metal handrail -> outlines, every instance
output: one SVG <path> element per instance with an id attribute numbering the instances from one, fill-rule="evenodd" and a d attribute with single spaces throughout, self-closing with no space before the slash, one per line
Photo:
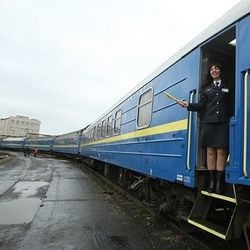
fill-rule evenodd
<path id="1" fill-rule="evenodd" d="M 189 110 L 188 119 L 188 136 L 187 151 L 187 160 L 186 162 L 187 168 L 190 172 L 191 167 L 190 166 L 190 155 L 191 139 L 191 134 L 192 128 L 191 130 L 192 122 L 192 114 Z M 189 102 L 193 103 L 193 97 L 195 93 L 195 91 L 192 91 L 190 95 Z"/>
<path id="2" fill-rule="evenodd" d="M 248 109 L 247 110 L 248 102 L 247 96 L 248 90 L 248 75 L 249 73 L 247 69 L 244 76 L 244 136 L 243 153 L 243 172 L 245 177 L 248 176 L 247 167 L 247 136 L 248 136 L 247 132 L 248 118 L 248 113 L 247 115 Z"/>

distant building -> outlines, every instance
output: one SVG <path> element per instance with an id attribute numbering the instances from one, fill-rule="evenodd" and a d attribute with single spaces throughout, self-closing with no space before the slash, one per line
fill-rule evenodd
<path id="1" fill-rule="evenodd" d="M 17 115 L 18 116 L 11 116 L 7 118 L 4 118 L 0 119 L 0 137 L 1 135 L 6 136 L 24 136 L 28 133 L 32 133 L 39 134 L 41 122 L 39 120 L 35 119 L 32 119 L 28 118 L 30 117 Z"/>

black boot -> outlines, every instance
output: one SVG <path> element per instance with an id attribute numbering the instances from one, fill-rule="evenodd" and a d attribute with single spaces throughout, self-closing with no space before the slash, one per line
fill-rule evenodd
<path id="1" fill-rule="evenodd" d="M 221 194 L 223 190 L 222 191 L 223 185 L 223 180 L 224 182 L 223 177 L 224 171 L 217 171 L 216 180 L 216 184 L 215 193 L 220 194 Z"/>
<path id="2" fill-rule="evenodd" d="M 214 179 L 215 171 L 213 170 L 208 170 L 209 182 L 208 189 L 206 190 L 210 193 L 213 193 L 214 192 L 214 188 L 215 184 Z"/>

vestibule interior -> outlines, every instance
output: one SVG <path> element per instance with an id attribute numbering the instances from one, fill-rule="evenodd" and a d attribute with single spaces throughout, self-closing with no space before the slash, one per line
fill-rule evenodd
<path id="1" fill-rule="evenodd" d="M 222 65 L 223 73 L 225 79 L 230 86 L 230 88 L 234 94 L 235 76 L 235 60 L 236 54 L 235 56 L 236 46 L 236 30 L 234 26 L 210 41 L 201 48 L 201 59 L 200 82 L 200 89 L 204 88 L 206 84 L 206 80 L 208 71 L 208 68 L 211 63 L 217 62 Z M 201 113 L 198 120 L 198 127 L 199 135 L 197 145 L 197 168 L 206 168 L 206 150 L 201 147 L 201 138 L 202 120 L 203 118 Z"/>

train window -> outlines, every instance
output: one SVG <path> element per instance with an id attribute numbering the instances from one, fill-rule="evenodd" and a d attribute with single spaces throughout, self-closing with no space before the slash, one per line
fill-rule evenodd
<path id="1" fill-rule="evenodd" d="M 90 129 L 89 138 L 89 142 L 93 141 L 93 128 Z"/>
<path id="2" fill-rule="evenodd" d="M 93 129 L 91 129 L 89 130 L 88 139 L 87 138 L 88 142 L 91 142 L 92 140 L 92 135 Z"/>
<path id="3" fill-rule="evenodd" d="M 93 130 L 93 141 L 96 140 L 96 127 L 94 127 Z"/>
<path id="4" fill-rule="evenodd" d="M 93 130 L 92 128 L 89 132 L 88 137 L 87 141 L 88 139 L 88 142 L 90 142 L 92 141 L 92 136 Z"/>
<path id="5" fill-rule="evenodd" d="M 152 107 L 153 95 L 153 90 L 154 89 L 150 88 L 140 96 L 138 105 L 137 120 L 137 127 L 139 128 L 143 128 L 149 126 L 151 118 Z"/>
<path id="6" fill-rule="evenodd" d="M 97 140 L 100 139 L 101 133 L 101 126 L 100 122 L 97 126 L 97 137 L 96 138 Z"/>
<path id="7" fill-rule="evenodd" d="M 93 135 L 94 131 L 93 130 L 95 129 L 91 128 L 90 137 L 90 141 L 93 141 L 94 140 L 94 136 Z"/>
<path id="8" fill-rule="evenodd" d="M 84 133 L 82 133 L 80 144 L 82 143 L 86 143 L 87 142 L 88 132 Z"/>
<path id="9" fill-rule="evenodd" d="M 116 135 L 120 133 L 121 123 L 121 110 L 120 110 L 115 113 L 114 128 L 114 134 Z"/>
<path id="10" fill-rule="evenodd" d="M 106 136 L 109 137 L 112 135 L 112 116 L 109 116 L 107 120 L 106 132 Z"/>
<path id="11" fill-rule="evenodd" d="M 86 137 L 86 141 L 87 143 L 91 141 L 91 131 L 90 129 L 87 133 Z"/>
<path id="12" fill-rule="evenodd" d="M 102 121 L 101 130 L 101 137 L 104 138 L 105 137 L 106 127 L 106 121 L 104 120 Z"/>

